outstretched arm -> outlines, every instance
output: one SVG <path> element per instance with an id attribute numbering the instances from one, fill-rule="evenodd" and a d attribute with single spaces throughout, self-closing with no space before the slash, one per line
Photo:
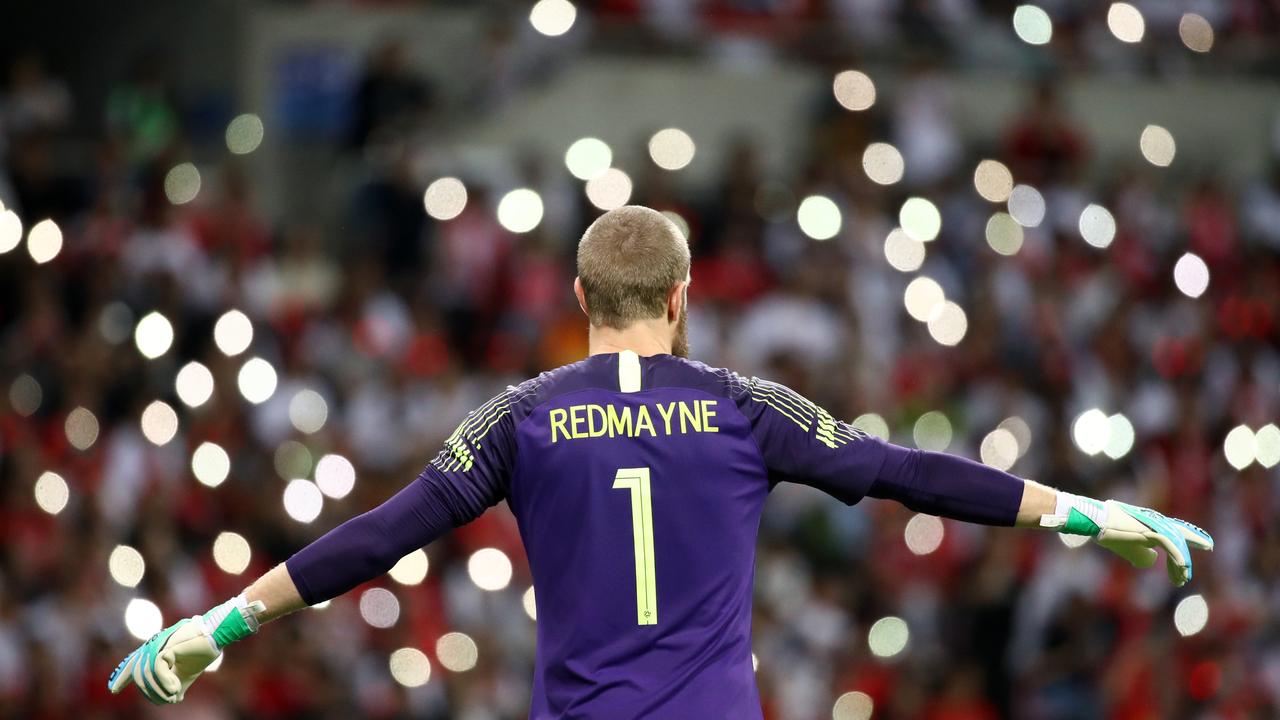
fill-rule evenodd
<path id="1" fill-rule="evenodd" d="M 119 692 L 133 682 L 152 703 L 179 703 L 192 682 L 221 654 L 222 648 L 256 632 L 262 623 L 337 596 L 390 570 L 405 555 L 432 542 L 449 530 L 469 522 L 505 497 L 514 443 L 509 401 L 521 390 L 511 387 L 468 415 L 447 441 L 443 450 L 414 481 L 381 505 L 338 526 L 253 582 L 242 593 L 203 614 L 184 619 L 153 636 L 122 661 L 107 681 L 111 692 Z"/>
<path id="2" fill-rule="evenodd" d="M 1157 557 L 1156 548 L 1165 549 L 1169 578 L 1176 585 L 1181 586 L 1192 578 L 1191 549 L 1213 550 L 1212 536 L 1188 522 L 1167 517 L 1155 511 L 1112 500 L 1101 501 L 1060 491 L 963 458 L 939 453 L 907 449 L 883 443 L 884 460 L 865 494 L 875 497 L 894 499 L 918 511 L 955 519 L 986 524 L 1044 528 L 1095 538 L 1100 545 L 1118 554 L 1138 568 L 1150 567 Z"/>

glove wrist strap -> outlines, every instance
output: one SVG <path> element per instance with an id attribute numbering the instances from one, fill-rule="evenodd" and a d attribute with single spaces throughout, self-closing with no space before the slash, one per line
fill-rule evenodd
<path id="1" fill-rule="evenodd" d="M 1095 499 L 1059 491 L 1057 497 L 1055 514 L 1041 516 L 1041 526 L 1057 529 L 1059 533 L 1090 536 L 1097 536 L 1106 524 L 1108 512 L 1106 504 Z"/>
<path id="2" fill-rule="evenodd" d="M 257 632 L 259 625 L 258 614 L 265 610 L 265 606 L 259 600 L 249 604 L 242 593 L 215 607 L 204 614 L 202 618 L 205 628 L 219 649 Z"/>

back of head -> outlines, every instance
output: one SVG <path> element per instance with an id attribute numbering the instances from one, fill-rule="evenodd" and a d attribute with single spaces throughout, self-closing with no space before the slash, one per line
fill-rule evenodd
<path id="1" fill-rule="evenodd" d="M 580 240 L 577 256 L 578 275 L 581 281 L 591 324 L 598 327 L 625 328 L 638 321 L 665 317 L 669 293 L 676 284 L 689 278 L 690 254 L 687 242 L 672 221 L 657 211 L 641 206 L 626 206 L 605 213 L 588 228 Z"/>

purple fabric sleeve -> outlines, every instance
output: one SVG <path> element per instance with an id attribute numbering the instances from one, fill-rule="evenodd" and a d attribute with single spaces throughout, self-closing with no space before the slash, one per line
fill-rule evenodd
<path id="1" fill-rule="evenodd" d="M 1011 526 L 1015 523 L 1025 487 L 1024 480 L 1005 472 L 958 456 L 904 448 L 882 442 L 885 449 L 884 463 L 867 492 L 868 496 L 895 500 L 918 512 L 975 523 L 990 525 Z"/>
<path id="2" fill-rule="evenodd" d="M 348 520 L 305 547 L 286 561 L 286 567 L 304 601 L 311 605 L 336 597 L 369 580 L 384 574 L 404 555 L 433 541 L 458 524 L 450 511 L 449 494 L 438 478 L 430 474 L 427 469 L 416 480 L 376 508 Z"/>
<path id="3" fill-rule="evenodd" d="M 289 558 L 285 564 L 303 599 L 310 605 L 338 596 L 367 581 L 384 574 L 404 555 L 437 539 L 447 531 L 469 522 L 506 497 L 514 447 L 514 426 L 511 414 L 511 401 L 525 390 L 511 387 L 468 415 L 445 443 L 440 453 L 413 482 L 376 508 L 343 523 Z"/>
<path id="4" fill-rule="evenodd" d="M 738 407 L 752 424 L 752 433 L 773 480 L 795 482 L 816 487 L 850 505 L 867 496 L 896 500 L 916 511 L 964 521 L 992 525 L 1014 525 L 1025 483 L 1015 476 L 960 457 L 899 447 L 861 432 L 785 386 L 754 378 L 747 381 L 733 374 L 729 377 Z"/>

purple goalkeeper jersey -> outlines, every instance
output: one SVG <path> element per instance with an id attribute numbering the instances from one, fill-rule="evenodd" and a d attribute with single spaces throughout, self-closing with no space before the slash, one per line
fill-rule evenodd
<path id="1" fill-rule="evenodd" d="M 788 389 L 668 355 L 642 357 L 628 352 L 597 355 L 542 375 L 508 391 L 470 415 L 427 470 L 474 494 L 477 507 L 507 499 L 518 523 L 534 578 L 538 635 L 531 718 L 749 718 L 762 716 L 752 665 L 751 624 L 755 546 L 762 507 L 773 481 L 796 480 L 825 488 L 847 502 L 859 500 L 883 463 L 883 447 Z"/>
<path id="2" fill-rule="evenodd" d="M 781 481 L 808 483 L 851 505 L 865 496 L 894 499 L 920 512 L 991 525 L 1013 525 L 1025 484 L 1013 475 L 958 457 L 897 447 L 861 433 L 784 386 L 667 355 L 643 357 L 627 352 L 597 355 L 547 373 L 508 390 L 468 415 L 419 477 L 383 504 L 340 525 L 289 558 L 285 566 L 308 605 L 332 598 L 389 570 L 400 557 L 507 499 L 517 519 L 535 580 L 538 644 L 530 717 L 623 720 L 631 718 L 759 718 L 761 714 L 751 661 L 750 629 L 755 540 L 763 502 L 772 485 Z"/>

